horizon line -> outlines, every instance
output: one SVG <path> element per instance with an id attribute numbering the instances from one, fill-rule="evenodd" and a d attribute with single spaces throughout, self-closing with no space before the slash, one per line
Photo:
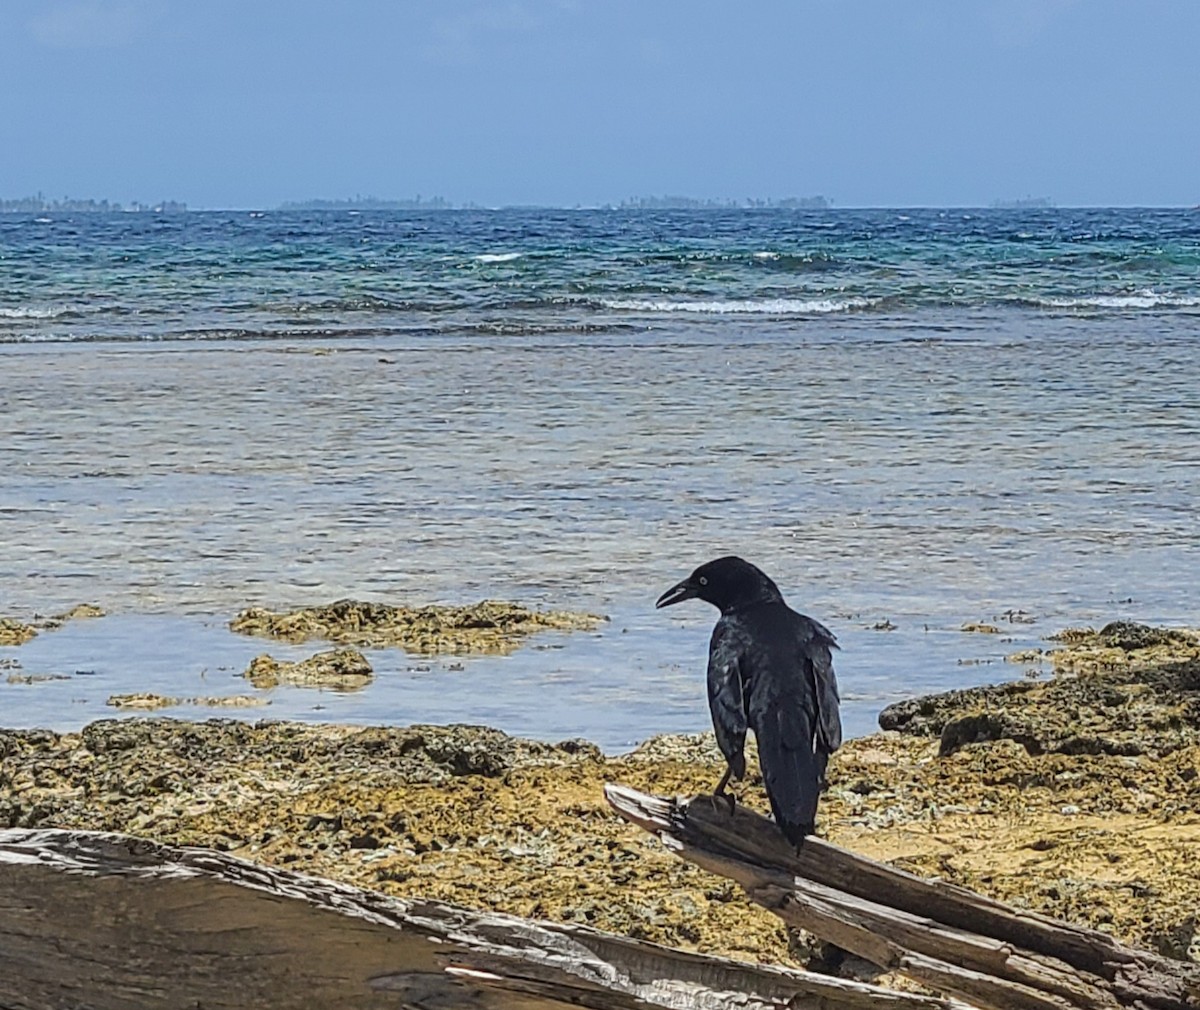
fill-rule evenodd
<path id="1" fill-rule="evenodd" d="M 150 205 L 134 201 L 127 205 L 107 201 L 73 200 L 68 202 L 109 204 L 102 209 L 52 207 L 27 210 L 0 207 L 0 214 L 65 213 L 100 213 L 121 214 L 153 213 L 170 214 L 195 213 L 271 213 L 322 212 L 326 213 L 380 211 L 401 213 L 490 212 L 527 210 L 652 212 L 657 211 L 791 211 L 813 213 L 872 210 L 1002 211 L 1007 210 L 1200 210 L 1200 203 L 1056 203 L 1022 205 L 1022 201 L 994 201 L 990 203 L 890 203 L 830 204 L 826 206 L 787 206 L 784 201 L 764 201 L 762 205 L 697 201 L 695 205 L 641 206 L 629 203 L 561 204 L 557 203 L 451 204 L 414 204 L 410 206 L 378 206 L 382 204 L 400 204 L 406 201 L 383 200 L 332 206 L 302 206 L 325 201 L 286 201 L 272 205 L 226 205 L 192 206 L 183 201 L 159 201 Z M 0 199 L 0 204 L 20 201 Z"/>

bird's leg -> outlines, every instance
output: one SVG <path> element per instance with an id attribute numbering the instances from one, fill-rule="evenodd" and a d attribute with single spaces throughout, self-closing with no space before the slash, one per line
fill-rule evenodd
<path id="1" fill-rule="evenodd" d="M 720 781 L 713 792 L 714 799 L 719 799 L 727 801 L 729 805 L 729 814 L 733 815 L 736 805 L 736 801 L 734 796 L 725 790 L 732 776 L 732 767 L 728 765 Z"/>

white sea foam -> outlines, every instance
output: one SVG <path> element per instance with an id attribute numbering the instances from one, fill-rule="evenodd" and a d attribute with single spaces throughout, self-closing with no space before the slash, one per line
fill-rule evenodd
<path id="1" fill-rule="evenodd" d="M 1200 307 L 1200 297 L 1184 296 L 1144 289 L 1136 292 L 1124 294 L 1085 296 L 1066 298 L 1050 298 L 1040 299 L 1038 303 L 1051 308 L 1145 309 L 1161 307 Z"/>
<path id="2" fill-rule="evenodd" d="M 869 307 L 871 300 L 861 298 L 833 299 L 781 299 L 718 300 L 611 300 L 603 302 L 605 307 L 616 310 L 639 312 L 666 313 L 691 313 L 724 315 L 751 314 L 774 315 L 819 314 L 842 312 Z"/>
<path id="3" fill-rule="evenodd" d="M 39 344 L 46 343 L 51 344 L 85 342 L 71 335 L 51 333 L 19 334 L 9 334 L 0 328 L 0 344 Z"/>
<path id="4" fill-rule="evenodd" d="M 781 257 L 778 252 L 763 250 L 765 251 L 757 251 L 753 253 L 753 258 L 757 260 L 777 260 Z"/>
<path id="5" fill-rule="evenodd" d="M 509 252 L 507 253 L 486 253 L 477 255 L 473 258 L 478 262 L 486 264 L 510 262 L 519 259 L 523 253 L 515 252 Z"/>
<path id="6" fill-rule="evenodd" d="M 68 306 L 54 307 L 31 307 L 27 306 L 7 307 L 0 306 L 0 318 L 7 319 L 43 319 L 54 318 L 75 310 Z"/>

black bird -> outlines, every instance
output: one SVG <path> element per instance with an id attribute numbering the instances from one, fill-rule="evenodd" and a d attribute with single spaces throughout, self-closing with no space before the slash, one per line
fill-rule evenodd
<path id="1" fill-rule="evenodd" d="M 657 599 L 658 609 L 697 597 L 722 611 L 711 638 L 707 674 L 708 698 L 717 740 L 729 766 L 713 794 L 733 800 L 724 792 L 731 776 L 740 779 L 745 775 L 744 744 L 747 726 L 755 731 L 762 773 L 775 820 L 787 838 L 797 845 L 814 830 L 817 804 L 829 755 L 839 747 L 842 736 L 837 685 L 832 665 L 832 649 L 837 648 L 835 637 L 824 625 L 789 608 L 775 583 L 757 567 L 737 557 L 728 556 L 706 563 Z"/>

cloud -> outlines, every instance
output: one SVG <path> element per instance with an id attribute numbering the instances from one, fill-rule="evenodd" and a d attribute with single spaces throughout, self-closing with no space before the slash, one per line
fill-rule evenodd
<path id="1" fill-rule="evenodd" d="M 145 30 L 158 16 L 157 4 L 140 0 L 73 0 L 72 2 L 56 3 L 32 19 L 29 26 L 31 33 L 37 41 L 49 47 L 72 49 L 121 47 L 135 42 L 143 35 Z"/>

